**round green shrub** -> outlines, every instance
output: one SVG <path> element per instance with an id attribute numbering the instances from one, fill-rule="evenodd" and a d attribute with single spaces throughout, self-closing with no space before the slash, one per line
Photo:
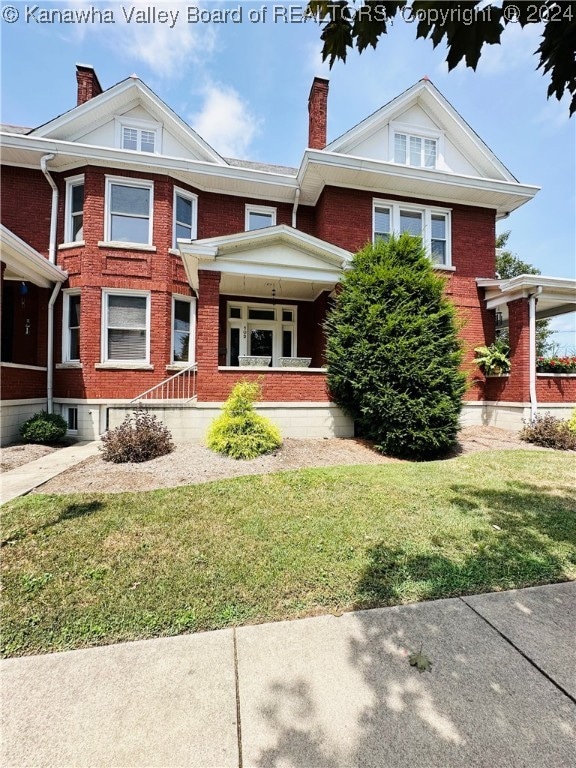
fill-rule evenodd
<path id="1" fill-rule="evenodd" d="M 576 408 L 574 408 L 570 417 L 570 418 L 567 423 L 568 423 L 568 427 L 572 432 L 576 434 Z"/>
<path id="2" fill-rule="evenodd" d="M 326 322 L 327 342 L 328 385 L 334 399 L 354 420 L 359 433 L 372 440 L 382 453 L 413 459 L 431 459 L 443 455 L 455 444 L 466 379 L 460 368 L 462 353 L 457 333 L 455 308 L 444 294 L 445 279 L 436 274 L 419 238 L 405 234 L 368 245 L 354 256 L 350 269 L 344 273 L 340 292 Z"/>
<path id="3" fill-rule="evenodd" d="M 62 416 L 42 411 L 34 415 L 23 424 L 20 430 L 20 434 L 25 441 L 32 443 L 37 443 L 41 444 L 58 442 L 65 437 L 67 430 L 67 424 L 65 420 Z"/>
<path id="4" fill-rule="evenodd" d="M 235 385 L 223 408 L 223 413 L 214 420 L 209 429 L 207 437 L 207 444 L 210 449 L 236 459 L 252 459 L 278 448 L 282 442 L 280 431 L 271 421 L 255 412 L 253 403 L 261 397 L 261 388 L 259 383 L 243 381 Z"/>

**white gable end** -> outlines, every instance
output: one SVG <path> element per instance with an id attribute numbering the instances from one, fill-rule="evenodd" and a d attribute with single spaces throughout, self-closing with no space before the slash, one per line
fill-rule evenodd
<path id="1" fill-rule="evenodd" d="M 516 181 L 512 175 L 429 81 L 423 80 L 328 145 L 326 151 L 395 164 L 395 134 L 403 134 L 409 148 L 411 135 L 420 139 L 423 153 L 425 139 L 435 142 L 436 158 L 433 166 L 427 165 L 423 154 L 421 163 L 411 162 L 407 153 L 404 164 L 424 168 L 426 172 L 437 171 L 504 181 Z"/>

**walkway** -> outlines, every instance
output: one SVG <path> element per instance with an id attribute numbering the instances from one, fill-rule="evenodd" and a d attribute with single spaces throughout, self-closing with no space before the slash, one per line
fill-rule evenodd
<path id="1" fill-rule="evenodd" d="M 100 442 L 95 440 L 88 442 L 78 442 L 71 446 L 61 449 L 41 458 L 23 465 L 12 470 L 2 473 L 0 481 L 0 505 L 25 494 L 87 458 L 98 453 Z"/>

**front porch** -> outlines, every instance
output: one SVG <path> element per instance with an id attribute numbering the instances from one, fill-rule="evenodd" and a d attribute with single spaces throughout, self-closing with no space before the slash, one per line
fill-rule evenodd
<path id="1" fill-rule="evenodd" d="M 326 386 L 324 325 L 330 298 L 350 257 L 348 252 L 285 225 L 281 225 L 210 240 L 178 241 L 189 282 L 198 295 L 196 362 L 198 366 L 197 385 L 198 402 L 220 402 L 226 399 L 234 383 L 241 379 L 261 380 L 264 402 L 289 403 L 329 403 Z"/>

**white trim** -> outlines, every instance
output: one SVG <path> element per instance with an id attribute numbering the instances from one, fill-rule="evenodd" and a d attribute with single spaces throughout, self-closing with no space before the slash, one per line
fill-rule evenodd
<path id="1" fill-rule="evenodd" d="M 119 250 L 124 250 L 141 251 L 151 253 L 155 253 L 157 250 L 156 246 L 118 241 L 98 241 L 96 245 L 100 248 L 103 248 Z"/>
<path id="2" fill-rule="evenodd" d="M 72 191 L 74 187 L 80 186 L 84 187 L 85 183 L 85 178 L 84 174 L 80 174 L 80 175 L 69 177 L 65 179 L 65 215 L 64 242 L 67 244 L 75 244 L 84 243 L 83 239 L 77 241 L 73 239 L 72 220 L 72 202 L 73 198 Z M 83 216 L 84 206 L 83 204 L 82 216 Z"/>
<path id="3" fill-rule="evenodd" d="M 151 155 L 161 154 L 163 134 L 162 133 L 162 123 L 140 119 L 132 119 L 127 115 L 117 115 L 114 117 L 116 146 L 124 151 L 136 152 Z M 129 150 L 123 147 L 123 133 L 125 128 L 136 130 L 138 135 L 137 142 L 138 146 L 136 150 Z M 146 131 L 154 134 L 154 152 L 147 152 L 141 149 L 142 131 Z"/>
<path id="4" fill-rule="evenodd" d="M 42 397 L 40 398 L 19 399 L 9 400 L 1 400 L 2 407 L 19 406 L 41 405 L 45 408 L 47 404 L 47 397 Z"/>
<path id="5" fill-rule="evenodd" d="M 146 370 L 153 371 L 155 366 L 151 364 L 141 363 L 137 361 L 133 362 L 129 361 L 117 361 L 119 362 L 109 361 L 110 362 L 96 363 L 94 367 L 98 370 Z"/>
<path id="6" fill-rule="evenodd" d="M 169 249 L 170 253 L 174 252 L 179 255 L 177 248 L 178 243 L 176 231 L 177 219 L 177 198 L 178 196 L 188 200 L 192 203 L 192 210 L 191 233 L 190 240 L 195 240 L 197 236 L 198 204 L 198 195 L 179 187 L 175 186 L 173 190 L 173 225 L 172 229 L 173 235 L 172 240 L 173 248 Z"/>
<path id="7" fill-rule="evenodd" d="M 101 362 L 96 364 L 95 368 L 124 368 L 150 366 L 151 320 L 151 291 L 145 290 L 108 288 L 102 288 L 101 315 Z M 108 297 L 111 295 L 128 296 L 140 296 L 146 298 L 146 357 L 141 360 L 109 360 L 107 352 L 108 342 Z"/>
<path id="8" fill-rule="evenodd" d="M 373 197 L 372 210 L 372 241 L 375 242 L 376 208 L 390 208 L 390 233 L 400 235 L 400 219 L 402 211 L 418 213 L 422 215 L 422 241 L 434 268 L 445 269 L 456 271 L 452 264 L 452 239 L 451 235 L 452 225 L 452 209 L 433 206 L 424 206 L 393 200 L 387 200 Z M 445 217 L 446 233 L 446 263 L 437 263 L 432 260 L 431 244 L 432 240 L 432 219 L 434 215 Z"/>
<path id="9" fill-rule="evenodd" d="M 6 265 L 9 271 L 15 273 L 17 280 L 31 281 L 34 285 L 44 288 L 52 288 L 55 282 L 62 283 L 67 279 L 67 273 L 51 262 L 10 230 L 4 225 L 0 223 L 0 235 L 2 260 Z M 6 280 L 12 279 L 5 276 Z"/>
<path id="10" fill-rule="evenodd" d="M 19 369 L 32 370 L 47 371 L 47 367 L 43 366 L 39 366 L 6 362 L 2 361 L 0 364 L 0 367 L 3 367 Z"/>
<path id="11" fill-rule="evenodd" d="M 196 298 L 179 294 L 172 294 L 171 327 L 171 340 L 170 363 L 167 367 L 179 369 L 188 367 L 196 362 L 195 352 L 196 330 Z M 189 342 L 188 352 L 189 356 L 188 361 L 174 361 L 173 357 L 174 353 L 175 310 L 175 305 L 176 301 L 187 303 L 190 305 L 190 319 Z"/>
<path id="12" fill-rule="evenodd" d="M 80 240 L 82 241 L 65 242 L 58 245 L 58 250 L 61 251 L 69 249 L 77 248 L 85 246 L 85 240 Z"/>
<path id="13" fill-rule="evenodd" d="M 538 372 L 537 370 L 536 375 L 537 377 L 550 378 L 565 378 L 567 377 L 576 378 L 576 373 L 560 373 Z M 541 404 L 543 408 L 545 404 Z"/>
<path id="14" fill-rule="evenodd" d="M 282 356 L 283 330 L 290 330 L 292 334 L 292 344 L 290 357 L 296 357 L 298 332 L 298 309 L 297 305 L 281 303 L 257 303 L 259 302 L 228 300 L 226 304 L 226 366 L 238 371 L 241 366 L 231 366 L 231 329 L 239 329 L 239 356 L 253 355 L 249 348 L 249 342 L 250 330 L 256 327 L 272 331 L 272 364 Z M 274 311 L 275 320 L 258 320 L 249 318 L 250 309 Z M 282 316 L 283 311 L 292 311 L 292 321 L 283 321 Z M 230 318 L 230 311 L 233 307 L 240 310 L 240 318 Z M 255 365 L 251 367 L 261 369 Z M 266 366 L 263 370 L 270 370 Z"/>
<path id="15" fill-rule="evenodd" d="M 259 229 L 266 229 L 269 227 L 264 227 L 250 228 L 250 215 L 253 213 L 258 215 L 269 216 L 271 217 L 270 227 L 276 226 L 277 214 L 277 208 L 270 206 L 264 206 L 249 204 L 245 204 L 245 231 L 255 231 Z"/>
<path id="16" fill-rule="evenodd" d="M 407 136 L 407 156 L 406 163 L 399 165 L 406 165 L 411 167 L 424 168 L 428 170 L 447 170 L 445 164 L 444 158 L 445 152 L 445 132 L 439 129 L 433 130 L 401 122 L 391 121 L 389 124 L 389 158 L 390 162 L 396 163 L 395 156 L 395 138 L 396 134 L 401 134 Z M 433 167 L 426 166 L 422 164 L 416 165 L 412 165 L 409 161 L 409 141 L 410 137 L 433 140 L 436 142 L 436 161 Z"/>
<path id="17" fill-rule="evenodd" d="M 72 359 L 70 356 L 69 315 L 69 304 L 71 296 L 77 296 L 81 297 L 81 288 L 75 288 L 73 289 L 66 289 L 62 291 L 63 297 L 62 334 L 62 343 L 61 352 L 62 364 L 66 364 L 75 363 L 78 367 L 80 364 L 80 357 Z M 82 299 L 80 297 L 80 312 L 81 310 Z M 80 326 L 79 327 L 79 335 L 80 333 Z"/>
<path id="18" fill-rule="evenodd" d="M 153 220 L 154 198 L 154 182 L 150 180 L 135 179 L 130 177 L 106 175 L 104 221 L 104 243 L 107 247 L 111 247 L 110 244 L 118 242 L 120 248 L 127 245 L 138 246 L 144 245 L 149 246 L 153 246 Z M 150 193 L 149 198 L 148 231 L 148 238 L 146 243 L 124 243 L 112 240 L 111 236 L 112 228 L 112 218 L 111 202 L 112 186 L 124 186 L 132 188 L 148 189 Z M 147 217 L 139 215 L 136 217 L 144 219 Z"/>
<path id="19" fill-rule="evenodd" d="M 83 364 L 80 362 L 66 362 L 62 363 L 57 363 L 55 366 L 56 369 L 61 370 L 75 369 L 79 369 L 83 368 Z"/>
<path id="20" fill-rule="evenodd" d="M 327 368 L 293 367 L 269 367 L 255 366 L 243 367 L 226 365 L 228 366 L 218 366 L 218 371 L 226 371 L 248 373 L 252 371 L 268 373 L 294 373 L 317 374 L 327 374 Z M 257 406 L 265 407 L 272 406 L 271 403 L 260 401 Z M 297 402 L 294 407 L 304 406 L 307 404 Z M 328 405 L 337 406 L 332 402 L 328 402 Z M 205 403 L 201 403 L 200 406 L 206 405 Z M 314 402 L 310 404 L 317 405 Z"/>

